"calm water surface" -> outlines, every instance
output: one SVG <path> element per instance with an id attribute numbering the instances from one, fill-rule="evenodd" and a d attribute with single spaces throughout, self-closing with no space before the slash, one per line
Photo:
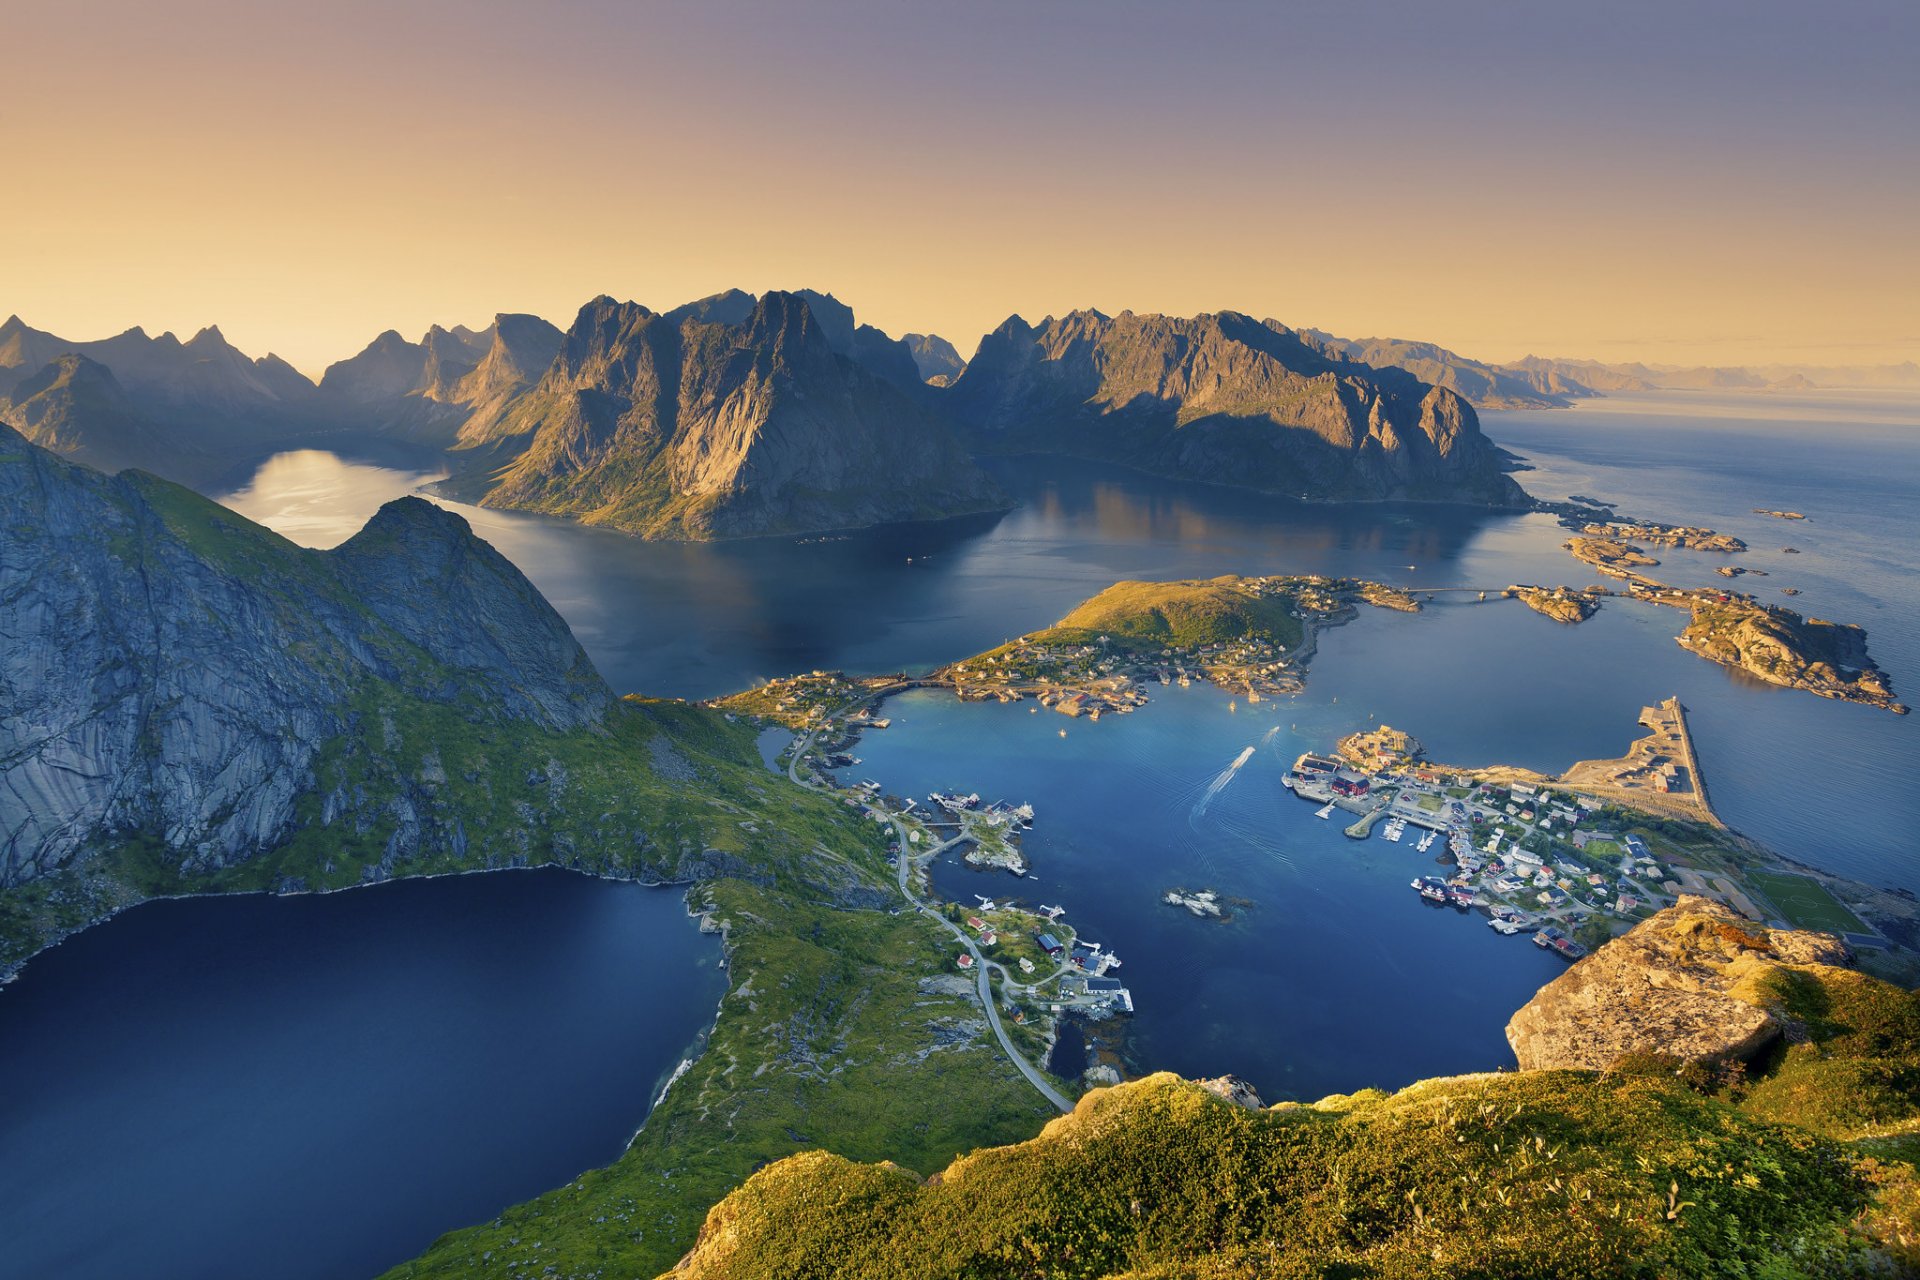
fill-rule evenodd
<path id="1" fill-rule="evenodd" d="M 326 896 L 180 900 L 143 905 L 38 957 L 0 997 L 0 1276 L 25 1280 L 237 1280 L 366 1277 L 415 1255 L 444 1231 L 471 1224 L 617 1157 L 683 1053 L 690 1052 L 725 988 L 719 945 L 692 926 L 681 893 L 534 870 L 394 884 Z"/>
<path id="2" fill-rule="evenodd" d="M 1560 548 L 1567 534 L 1552 519 L 1420 506 L 1315 506 L 1074 463 L 1038 460 L 997 465 L 1021 505 L 1004 515 L 804 541 L 656 545 L 544 518 L 455 506 L 553 599 L 616 688 L 707 697 L 771 676 L 818 668 L 876 671 L 930 667 L 1046 624 L 1115 579 L 1282 572 L 1357 574 L 1415 587 L 1588 582 L 1593 575 Z M 1689 706 L 1714 803 L 1732 825 L 1805 861 L 1875 882 L 1920 890 L 1913 834 L 1920 826 L 1920 721 L 1767 686 L 1684 654 L 1673 641 L 1685 619 L 1678 613 L 1610 602 L 1591 623 L 1567 628 L 1513 606 L 1433 607 L 1417 618 L 1369 611 L 1322 646 L 1306 697 L 1339 708 L 1330 736 L 1382 718 L 1421 737 L 1439 758 L 1466 764 L 1511 762 L 1555 771 L 1578 759 L 1616 754 L 1635 733 L 1638 707 L 1675 693 Z M 1701 393 L 1600 398 L 1570 410 L 1484 414 L 1487 432 L 1535 466 L 1521 479 L 1541 497 L 1597 496 L 1638 517 L 1708 524 L 1746 539 L 1754 550 L 1735 561 L 1770 573 L 1741 583 L 1767 599 L 1794 585 L 1802 612 L 1867 626 L 1874 655 L 1910 701 L 1920 697 L 1920 397 L 1887 393 Z M 310 451 L 276 458 L 230 503 L 312 546 L 348 537 L 381 502 L 435 471 L 432 455 L 374 465 Z M 1681 583 L 1713 582 L 1722 557 L 1661 549 L 1662 573 Z M 1753 514 L 1753 507 L 1800 509 L 1813 519 L 1788 523 Z"/>

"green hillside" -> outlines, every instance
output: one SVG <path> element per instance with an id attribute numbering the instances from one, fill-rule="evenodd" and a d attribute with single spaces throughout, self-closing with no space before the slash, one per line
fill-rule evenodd
<path id="1" fill-rule="evenodd" d="M 699 1245 L 674 1273 L 686 1280 L 998 1276 L 1167 1278 L 1514 1276 L 1794 1277 L 1910 1274 L 1920 1263 L 1920 1186 L 1914 1174 L 1920 996 L 1857 974 L 1817 968 L 1782 970 L 1772 1001 L 1799 1017 L 1804 1037 L 1746 1079 L 1649 1060 L 1604 1073 L 1553 1071 L 1432 1079 L 1389 1096 L 1373 1092 L 1251 1111 L 1168 1074 L 1093 1093 L 1030 1142 L 971 1154 L 924 1182 L 898 1170 L 811 1152 L 760 1172 L 710 1214 Z"/>
<path id="2" fill-rule="evenodd" d="M 1231 575 L 1212 579 L 1169 582 L 1121 581 L 1081 604 L 1052 627 L 1031 638 L 1043 641 L 1065 641 L 1106 635 L 1114 639 L 1164 647 L 1190 648 L 1242 638 L 1264 639 L 1292 649 L 1303 635 L 1300 622 L 1293 614 L 1293 598 L 1285 593 L 1261 594 L 1254 582 Z"/>

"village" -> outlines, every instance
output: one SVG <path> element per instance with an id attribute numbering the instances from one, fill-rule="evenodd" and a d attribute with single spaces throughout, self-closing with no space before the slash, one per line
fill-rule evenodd
<path id="1" fill-rule="evenodd" d="M 982 973 L 983 996 L 989 979 L 1000 980 L 999 1003 L 1028 1049 L 1044 1053 L 1052 1038 L 1051 1018 L 1070 1013 L 1093 1022 L 1134 1012 L 1133 995 L 1114 974 L 1122 962 L 1111 949 L 1080 936 L 1062 906 L 976 896 L 975 908 L 932 899 L 929 867 L 941 854 L 957 851 L 969 866 L 1024 876 L 1029 869 L 1020 842 L 1036 818 L 1032 804 L 984 800 L 977 793 L 935 792 L 922 799 L 885 794 L 877 780 L 843 781 L 837 772 L 860 762 L 851 752 L 865 731 L 889 728 L 890 720 L 876 713 L 884 697 L 923 682 L 896 676 L 856 679 L 839 672 L 819 671 L 772 682 L 728 703 L 731 714 L 745 713 L 801 731 L 787 753 L 786 768 L 796 781 L 837 796 L 844 805 L 890 830 L 885 855 L 908 899 L 918 908 L 940 916 L 965 945 L 954 961 L 961 973 Z"/>
<path id="2" fill-rule="evenodd" d="M 1434 905 L 1486 914 L 1488 926 L 1505 935 L 1521 935 L 1571 960 L 1623 928 L 1670 904 L 1686 887 L 1637 834 L 1623 834 L 1596 820 L 1607 808 L 1595 798 L 1540 782 L 1498 779 L 1424 764 L 1421 744 L 1403 732 L 1384 726 L 1342 739 L 1333 755 L 1302 754 L 1284 781 L 1299 798 L 1321 806 L 1318 816 L 1329 820 L 1337 810 L 1356 815 L 1344 829 L 1350 838 L 1409 842 L 1416 854 L 1435 850 L 1434 860 L 1450 867 L 1448 873 L 1415 875 L 1409 886 Z"/>

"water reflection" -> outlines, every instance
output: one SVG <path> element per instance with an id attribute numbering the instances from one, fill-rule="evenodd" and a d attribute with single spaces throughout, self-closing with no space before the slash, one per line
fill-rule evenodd
<path id="1" fill-rule="evenodd" d="M 1067 461 L 1022 459 L 993 464 L 1021 505 L 1008 512 L 813 538 L 721 543 L 650 543 L 565 521 L 446 502 L 525 571 L 568 620 L 602 671 L 617 688 L 678 696 L 712 696 L 779 674 L 824 667 L 883 670 L 925 667 L 976 651 L 1052 621 L 1115 579 L 1277 572 L 1365 573 L 1398 581 L 1454 581 L 1464 553 L 1489 526 L 1521 520 L 1461 508 L 1315 505 L 1221 488 L 1170 482 L 1115 468 Z M 421 458 L 374 465 L 303 450 L 272 459 L 228 505 L 308 545 L 333 545 L 359 526 L 380 504 L 432 477 Z"/>

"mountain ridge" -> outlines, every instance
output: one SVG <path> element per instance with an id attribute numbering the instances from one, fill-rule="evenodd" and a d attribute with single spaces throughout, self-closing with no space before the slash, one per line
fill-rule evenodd
<path id="1" fill-rule="evenodd" d="M 1482 435 L 1471 405 L 1450 390 L 1433 388 L 1400 370 L 1379 370 L 1333 356 L 1285 327 L 1228 311 L 1189 318 L 1080 311 L 1033 326 L 1017 315 L 983 339 L 973 358 L 943 397 L 982 448 L 1008 452 L 1055 452 L 1113 460 L 1156 473 L 1321 500 L 1435 500 L 1518 508 L 1532 502 L 1506 473 L 1505 456 Z"/>
<path id="2" fill-rule="evenodd" d="M 730 537 L 809 532 L 994 509 L 1005 501 L 931 413 L 890 380 L 841 350 L 810 299 L 775 291 L 762 296 L 740 324 L 708 322 L 701 311 L 661 314 L 604 296 L 584 306 L 547 373 L 508 414 L 502 431 L 528 438 L 523 453 L 490 474 L 455 479 L 448 488 L 487 505 L 562 514 L 648 536 Z M 844 315 L 840 343 L 854 349 L 860 332 Z"/>

